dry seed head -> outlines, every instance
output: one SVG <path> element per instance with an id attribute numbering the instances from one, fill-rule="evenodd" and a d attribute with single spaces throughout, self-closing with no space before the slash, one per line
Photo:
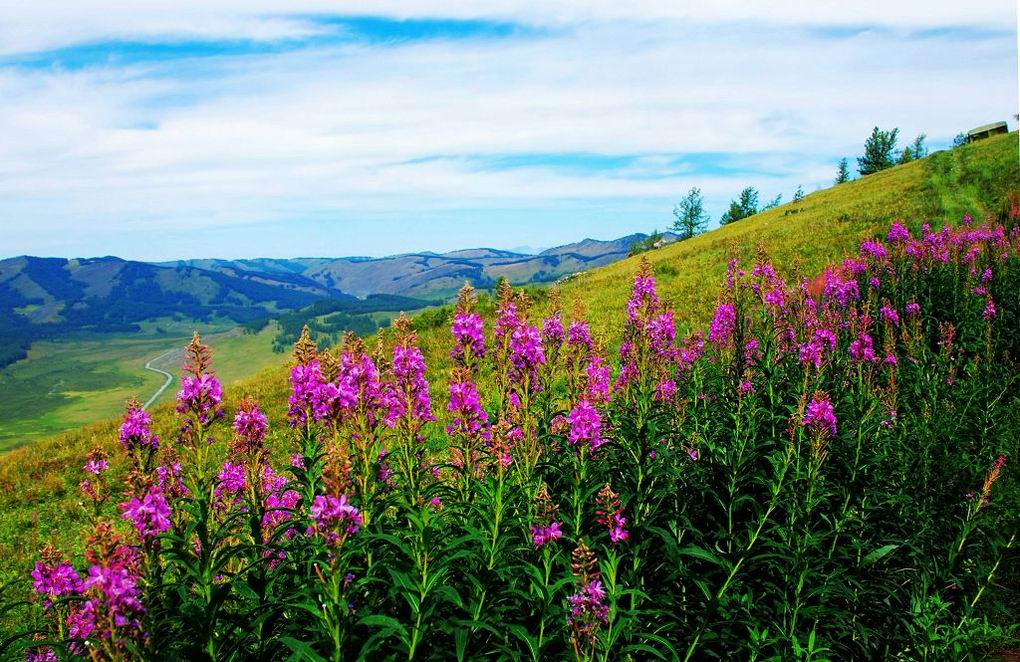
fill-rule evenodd
<path id="1" fill-rule="evenodd" d="M 294 345 L 293 355 L 297 363 L 301 365 L 307 365 L 318 358 L 318 350 L 317 345 L 310 335 L 310 330 L 307 324 L 304 325 L 299 338 Z"/>

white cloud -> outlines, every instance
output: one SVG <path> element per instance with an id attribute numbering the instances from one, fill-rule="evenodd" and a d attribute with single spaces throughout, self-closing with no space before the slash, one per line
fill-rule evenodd
<path id="1" fill-rule="evenodd" d="M 907 38 L 901 29 L 959 26 L 1011 29 L 1012 3 L 941 4 L 815 3 L 807 14 L 800 3 L 597 3 L 529 3 L 504 0 L 479 8 L 387 1 L 370 3 L 374 15 L 504 18 L 560 28 L 540 37 L 335 45 L 288 53 L 67 69 L 0 67 L 0 226 L 9 231 L 3 253 L 61 251 L 54 238 L 98 224 L 114 252 L 117 234 L 143 229 L 168 237 L 167 243 L 146 250 L 182 253 L 171 233 L 266 224 L 298 218 L 457 213 L 480 209 L 552 209 L 589 204 L 620 210 L 669 206 L 688 186 L 699 185 L 717 208 L 746 183 L 760 186 L 764 198 L 829 179 L 836 158 L 854 153 L 873 124 L 900 126 L 907 137 L 924 130 L 935 139 L 1016 112 L 1016 35 L 980 34 L 971 38 Z M 269 2 L 143 4 L 103 2 L 84 4 L 29 3 L 15 12 L 0 8 L 0 53 L 63 46 L 95 39 L 183 37 L 269 39 L 302 35 L 319 28 L 307 21 L 279 16 Z M 492 169 L 468 155 L 583 153 L 640 157 L 630 166 L 581 172 L 537 164 L 528 168 Z M 738 172 L 669 169 L 675 154 L 722 153 Z M 873 23 L 877 29 L 839 38 L 795 26 L 853 26 Z M 287 6 L 292 14 L 337 11 L 337 4 L 301 1 Z M 393 237 L 373 237 L 351 252 L 388 252 L 421 246 L 380 247 Z M 344 13 L 367 13 L 369 4 L 343 3 Z"/>

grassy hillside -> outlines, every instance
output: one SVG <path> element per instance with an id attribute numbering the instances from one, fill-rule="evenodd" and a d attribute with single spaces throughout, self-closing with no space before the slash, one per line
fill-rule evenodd
<path id="1" fill-rule="evenodd" d="M 886 231 L 891 220 L 902 219 L 914 229 L 927 219 L 960 219 L 965 212 L 977 216 L 998 213 L 1019 182 L 1017 133 L 947 152 L 809 195 L 798 203 L 785 205 L 732 225 L 646 254 L 653 266 L 661 295 L 673 303 L 681 327 L 703 326 L 713 309 L 729 256 L 749 258 L 760 246 L 787 275 L 813 272 L 857 247 L 861 240 Z M 76 527 L 81 520 L 77 491 L 83 454 L 95 444 L 109 449 L 116 477 L 126 470 L 115 449 L 116 419 L 33 443 L 0 458 L 0 554 L 3 579 L 22 573 L 41 545 L 50 539 L 65 549 L 81 550 Z M 611 343 L 619 340 L 624 311 L 638 260 L 629 259 L 592 271 L 561 286 L 561 298 L 568 314 L 575 298 L 586 308 L 595 333 Z M 230 411 L 242 395 L 252 395 L 266 403 L 271 422 L 270 447 L 289 434 L 283 423 L 287 388 L 285 369 L 270 370 L 227 390 L 227 406 Z M 417 325 L 432 377 L 447 372 L 449 309 L 438 309 L 420 315 Z M 233 349 L 229 340 L 208 339 L 214 350 L 214 367 L 228 380 L 233 366 L 253 356 L 239 339 Z M 174 425 L 170 403 L 156 408 L 157 432 L 169 439 Z M 540 291 L 531 315 L 538 320 L 548 304 L 548 298 Z M 434 402 L 444 402 L 444 385 L 433 378 Z"/>
<path id="2" fill-rule="evenodd" d="M 143 368 L 146 362 L 172 350 L 172 353 L 153 365 L 175 375 L 181 366 L 181 348 L 190 337 L 191 328 L 166 335 L 144 334 L 109 334 L 92 339 L 38 342 L 33 346 L 27 358 L 0 370 L 0 451 L 35 443 L 41 438 L 119 415 L 128 397 L 146 401 L 164 382 L 163 376 Z M 218 370 L 227 384 L 250 377 L 266 368 L 282 365 L 286 358 L 272 351 L 272 342 L 278 330 L 274 324 L 255 334 L 244 334 L 238 329 L 209 333 L 209 339 L 217 345 Z M 173 399 L 177 379 L 157 400 Z"/>

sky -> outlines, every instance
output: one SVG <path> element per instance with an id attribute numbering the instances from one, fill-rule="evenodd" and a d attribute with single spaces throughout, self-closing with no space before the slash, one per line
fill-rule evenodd
<path id="1" fill-rule="evenodd" d="M 764 200 L 830 185 L 843 155 L 853 164 L 873 126 L 900 129 L 903 143 L 924 131 L 931 149 L 947 147 L 958 132 L 1003 119 L 1015 130 L 1018 109 L 1016 0 L 857 2 L 614 0 L 366 1 L 156 0 L 37 0 L 0 3 L 0 258 L 23 254 L 71 257 L 111 255 L 140 259 L 377 255 L 471 247 L 551 246 L 590 237 L 606 239 L 670 226 L 672 206 L 694 185 L 702 189 L 713 224 L 743 186 L 754 185 Z"/>

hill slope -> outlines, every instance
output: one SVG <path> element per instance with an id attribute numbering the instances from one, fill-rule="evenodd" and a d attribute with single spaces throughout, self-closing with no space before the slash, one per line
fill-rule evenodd
<path id="1" fill-rule="evenodd" d="M 811 273 L 855 248 L 862 239 L 885 233 L 890 222 L 899 217 L 915 228 L 927 219 L 959 219 L 964 214 L 997 214 L 1020 187 L 1016 133 L 950 151 L 810 195 L 798 203 L 785 205 L 718 230 L 648 253 L 657 277 L 660 294 L 672 301 L 681 326 L 703 325 L 713 308 L 729 256 L 749 258 L 759 246 L 787 273 Z M 0 553 L 5 559 L 2 575 L 23 569 L 42 543 L 52 538 L 67 548 L 74 548 L 75 532 L 63 522 L 80 516 L 75 505 L 82 458 L 92 444 L 105 446 L 116 460 L 116 420 L 71 432 L 10 453 L 0 461 L 0 505 L 6 514 L 0 524 Z M 627 259 L 589 273 L 561 286 L 566 310 L 574 298 L 587 308 L 595 333 L 610 342 L 618 339 L 622 326 L 622 312 L 637 266 L 637 259 Z M 278 453 L 285 453 L 289 433 L 284 422 L 287 386 L 286 371 L 274 369 L 227 392 L 228 411 L 242 395 L 252 395 L 267 404 L 273 432 L 268 443 Z M 417 324 L 432 378 L 445 373 L 449 348 L 448 309 L 420 314 Z M 167 439 L 172 438 L 174 422 L 170 405 L 156 409 L 157 431 Z M 537 320 L 547 308 L 546 297 L 540 291 L 531 316 Z M 431 384 L 436 403 L 445 402 L 444 385 L 436 380 Z"/>

